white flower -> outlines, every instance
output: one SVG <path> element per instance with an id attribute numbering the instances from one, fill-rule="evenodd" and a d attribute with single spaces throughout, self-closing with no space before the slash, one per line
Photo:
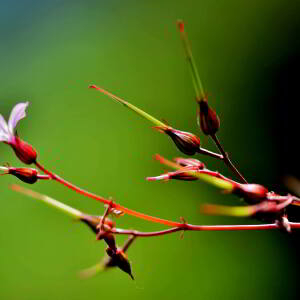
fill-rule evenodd
<path id="1" fill-rule="evenodd" d="M 12 111 L 10 115 L 8 124 L 0 113 L 0 141 L 10 145 L 19 159 L 26 164 L 31 164 L 36 162 L 37 154 L 35 150 L 32 146 L 20 139 L 18 135 L 15 133 L 15 129 L 19 121 L 26 116 L 26 109 L 29 104 L 28 101 L 24 103 L 20 103 L 15 106 Z"/>
<path id="2" fill-rule="evenodd" d="M 17 126 L 18 122 L 26 116 L 26 112 L 25 111 L 28 105 L 29 105 L 29 101 L 24 103 L 18 103 L 13 109 L 10 115 L 8 123 L 5 120 L 1 114 L 0 115 L 0 142 L 5 142 L 9 144 L 13 144 L 15 139 L 15 135 L 14 130 L 15 132 L 15 127 Z"/>

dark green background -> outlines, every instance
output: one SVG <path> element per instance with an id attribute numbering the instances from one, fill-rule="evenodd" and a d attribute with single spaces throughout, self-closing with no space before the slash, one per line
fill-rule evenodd
<path id="1" fill-rule="evenodd" d="M 198 213 L 200 204 L 208 202 L 238 204 L 238 200 L 218 193 L 215 189 L 198 182 L 148 183 L 143 178 L 160 174 L 164 169 L 152 159 L 153 154 L 159 153 L 169 158 L 181 155 L 167 137 L 152 130 L 150 124 L 94 90 L 87 89 L 89 83 L 95 83 L 121 96 L 157 117 L 165 119 L 176 128 L 197 133 L 202 137 L 202 144 L 213 151 L 213 146 L 208 139 L 199 133 L 195 120 L 196 107 L 192 85 L 175 23 L 178 18 L 184 19 L 203 82 L 212 104 L 220 115 L 222 126 L 219 136 L 224 145 L 249 181 L 262 183 L 271 189 L 280 190 L 281 163 L 277 143 L 285 137 L 273 130 L 278 121 L 273 109 L 288 100 L 276 101 L 276 90 L 281 83 L 276 73 L 288 60 L 292 64 L 298 53 L 300 1 L 187 1 L 0 1 L 0 110 L 6 119 L 16 102 L 30 100 L 27 118 L 19 124 L 19 135 L 38 149 L 40 161 L 50 169 L 76 184 L 105 197 L 111 196 L 125 206 L 150 214 L 175 220 L 183 215 L 188 222 L 198 224 L 218 224 L 251 223 L 251 220 L 202 216 Z M 94 242 L 94 237 L 88 229 L 51 208 L 8 190 L 8 184 L 19 183 L 16 178 L 5 176 L 0 181 L 0 299 L 112 299 L 116 298 L 141 299 L 268 299 L 297 298 L 299 253 L 295 245 L 295 239 L 279 232 L 218 232 L 186 233 L 182 241 L 177 234 L 156 238 L 138 239 L 128 253 L 136 279 L 133 283 L 125 273 L 114 270 L 85 281 L 77 278 L 77 272 L 99 261 L 104 254 L 105 244 Z M 102 214 L 103 206 L 97 202 L 80 196 L 53 182 L 39 182 L 32 188 L 89 213 Z M 164 228 L 126 215 L 118 222 L 118 226 L 148 231 Z M 14 166 L 21 165 L 8 146 L 0 144 L 0 163 L 8 162 Z M 230 175 L 221 163 L 203 157 L 208 166 Z M 118 237 L 118 243 L 122 245 L 123 237 Z"/>

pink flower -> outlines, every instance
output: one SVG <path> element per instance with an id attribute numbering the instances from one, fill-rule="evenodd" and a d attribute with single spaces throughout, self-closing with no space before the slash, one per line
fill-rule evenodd
<path id="1" fill-rule="evenodd" d="M 20 139 L 15 131 L 16 125 L 17 127 L 18 122 L 26 116 L 26 109 L 29 104 L 28 102 L 20 103 L 15 106 L 12 111 L 10 115 L 8 124 L 0 113 L 0 141 L 10 145 L 13 149 L 18 158 L 25 164 L 30 164 L 36 161 L 37 154 L 34 148 L 30 145 Z"/>

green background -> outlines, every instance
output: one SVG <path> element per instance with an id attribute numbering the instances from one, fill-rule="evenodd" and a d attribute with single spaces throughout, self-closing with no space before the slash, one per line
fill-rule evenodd
<path id="1" fill-rule="evenodd" d="M 0 112 L 7 119 L 13 106 L 20 101 L 30 101 L 27 118 L 20 122 L 18 131 L 21 137 L 37 149 L 41 163 L 68 180 L 105 197 L 111 196 L 121 204 L 145 213 L 175 220 L 182 216 L 191 224 L 244 224 L 256 222 L 252 220 L 203 216 L 199 212 L 200 203 L 239 204 L 239 200 L 221 194 L 211 187 L 199 182 L 181 182 L 155 183 L 145 182 L 145 177 L 160 174 L 165 169 L 151 158 L 157 152 L 169 158 L 181 156 L 169 138 L 154 131 L 149 123 L 94 90 L 87 89 L 89 84 L 94 83 L 113 92 L 159 118 L 165 118 L 173 127 L 200 135 L 204 147 L 215 150 L 210 141 L 200 133 L 195 120 L 196 110 L 193 87 L 176 26 L 176 18 L 185 20 L 186 28 L 206 91 L 211 95 L 210 101 L 221 117 L 220 139 L 248 180 L 264 184 L 271 189 L 279 189 L 277 177 L 278 158 L 275 151 L 277 137 L 272 128 L 272 107 L 278 104 L 270 100 L 274 89 L 273 73 L 277 66 L 284 63 L 298 48 L 300 1 L 188 1 L 0 1 Z M 144 299 L 181 299 L 185 298 L 218 299 L 288 299 L 297 298 L 299 252 L 295 246 L 295 238 L 278 232 L 186 232 L 182 241 L 179 233 L 162 237 L 137 240 L 128 253 L 136 280 L 132 281 L 126 274 L 116 269 L 88 280 L 80 280 L 77 275 L 79 271 L 96 263 L 104 256 L 105 244 L 94 241 L 94 235 L 84 226 L 51 208 L 8 190 L 9 183 L 21 183 L 11 176 L 3 176 L 0 183 L 0 299 L 102 299 L 113 298 Z M 101 214 L 104 208 L 100 203 L 81 196 L 53 182 L 38 182 L 32 188 L 89 213 Z M 127 216 L 117 221 L 119 227 L 150 231 L 164 227 Z M 8 162 L 14 166 L 22 166 L 8 146 L 0 144 L 0 163 Z M 231 175 L 221 163 L 205 157 L 200 157 L 209 168 Z M 124 237 L 116 237 L 120 246 Z"/>

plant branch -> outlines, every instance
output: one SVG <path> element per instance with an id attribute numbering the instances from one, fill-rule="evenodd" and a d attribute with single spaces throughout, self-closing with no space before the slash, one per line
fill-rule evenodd
<path id="1" fill-rule="evenodd" d="M 171 226 L 171 227 L 180 225 L 181 223 L 168 220 L 148 215 L 133 210 L 125 207 L 110 200 L 109 200 L 80 188 L 58 176 L 45 168 L 44 166 L 37 162 L 35 162 L 36 166 L 42 171 L 50 176 L 54 180 L 65 186 L 70 189 L 84 196 L 91 198 L 108 205 L 112 208 L 122 211 L 127 214 L 147 221 L 155 223 L 159 223 L 167 226 Z"/>
<path id="2" fill-rule="evenodd" d="M 211 137 L 215 143 L 221 154 L 222 154 L 224 163 L 230 168 L 233 172 L 242 182 L 243 183 L 247 184 L 248 183 L 246 180 L 234 165 L 231 161 L 229 157 L 227 151 L 226 153 L 219 141 L 216 135 L 211 135 Z"/>
<path id="3" fill-rule="evenodd" d="M 206 97 L 205 94 L 202 82 L 201 81 L 197 68 L 191 49 L 189 41 L 186 33 L 184 29 L 184 24 L 182 20 L 178 20 L 177 23 L 180 34 L 183 44 L 186 56 L 191 73 L 197 101 Z"/>
<path id="4" fill-rule="evenodd" d="M 213 152 L 201 147 L 199 147 L 198 152 L 199 154 L 203 154 L 214 158 L 222 160 L 225 159 L 222 157 L 224 156 L 217 153 Z"/>
<path id="5" fill-rule="evenodd" d="M 136 236 L 137 237 L 149 237 L 160 236 L 169 234 L 180 231 L 228 231 L 261 230 L 265 230 L 282 229 L 281 225 L 277 223 L 271 223 L 269 224 L 262 224 L 240 225 L 201 225 L 181 224 L 181 226 L 171 228 L 166 230 L 151 232 L 142 232 L 134 230 L 130 230 L 120 229 L 116 228 L 112 229 L 112 233 L 119 234 Z M 288 222 L 288 225 L 293 229 L 300 229 L 300 223 Z"/>
<path id="6" fill-rule="evenodd" d="M 151 237 L 164 235 L 174 233 L 180 231 L 230 231 L 253 230 L 263 230 L 278 229 L 282 227 L 279 223 L 263 224 L 239 225 L 195 225 L 184 223 L 173 222 L 176 226 L 165 230 L 152 232 L 142 232 L 134 230 L 127 230 L 123 229 L 115 228 L 110 229 L 112 233 L 117 234 L 129 235 L 137 237 Z M 12 190 L 22 193 L 30 197 L 34 198 L 43 202 L 52 207 L 53 207 L 66 214 L 80 220 L 87 218 L 96 225 L 99 224 L 99 218 L 85 214 L 80 211 L 62 203 L 54 199 L 47 196 L 22 187 L 15 184 L 11 186 Z M 288 225 L 293 229 L 300 229 L 300 223 L 288 222 Z"/>

